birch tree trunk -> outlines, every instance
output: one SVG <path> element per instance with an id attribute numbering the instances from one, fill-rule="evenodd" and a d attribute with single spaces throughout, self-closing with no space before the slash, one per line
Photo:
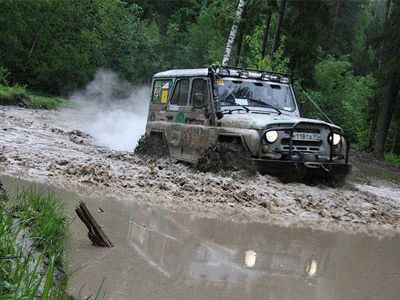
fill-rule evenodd
<path id="1" fill-rule="evenodd" d="M 246 20 L 246 9 L 244 9 L 241 18 L 241 22 L 239 22 L 238 30 L 238 34 L 236 52 L 235 67 L 237 67 L 239 63 L 241 51 L 245 29 L 245 24 L 244 20 Z"/>
<path id="2" fill-rule="evenodd" d="M 240 22 L 243 11 L 245 0 L 239 0 L 239 2 L 236 13 L 236 16 L 231 28 L 231 31 L 228 40 L 227 45 L 224 56 L 222 62 L 222 66 L 228 66 L 232 50 L 237 33 L 238 29 L 239 22 Z"/>

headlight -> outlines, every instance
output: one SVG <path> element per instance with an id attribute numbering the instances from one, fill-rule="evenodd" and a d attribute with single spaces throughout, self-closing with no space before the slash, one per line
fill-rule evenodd
<path id="1" fill-rule="evenodd" d="M 329 141 L 332 143 L 333 140 L 333 145 L 336 146 L 341 142 L 341 135 L 335 133 L 334 132 L 332 136 L 330 136 Z"/>
<path id="2" fill-rule="evenodd" d="M 265 137 L 266 139 L 269 143 L 273 143 L 277 140 L 278 136 L 278 132 L 274 130 L 270 131 L 268 131 L 265 133 Z"/>

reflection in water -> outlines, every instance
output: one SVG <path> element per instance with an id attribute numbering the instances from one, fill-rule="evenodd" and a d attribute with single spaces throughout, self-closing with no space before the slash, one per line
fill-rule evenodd
<path id="1" fill-rule="evenodd" d="M 288 299 L 364 299 L 374 295 L 382 299 L 390 299 L 393 294 L 400 292 L 398 272 L 393 276 L 387 276 L 388 261 L 369 255 L 382 247 L 387 247 L 399 250 L 399 238 L 379 241 L 374 238 L 349 236 L 344 234 L 327 233 L 301 229 L 288 229 L 259 224 L 242 225 L 197 218 L 190 220 L 184 215 L 174 214 L 153 210 L 132 210 L 128 239 L 129 244 L 156 269 L 172 278 L 183 281 L 187 286 L 198 286 L 222 290 L 228 295 L 239 289 L 247 298 Z M 377 269 L 382 270 L 378 281 L 384 281 L 390 288 L 386 290 L 377 290 L 369 285 L 371 278 L 374 282 Z M 148 221 L 146 227 L 134 225 L 144 220 Z M 362 275 L 366 273 L 371 274 L 369 278 Z"/>
<path id="2" fill-rule="evenodd" d="M 255 251 L 251 250 L 247 250 L 245 253 L 245 266 L 249 268 L 253 268 L 255 266 L 257 254 Z"/>
<path id="3" fill-rule="evenodd" d="M 109 249 L 90 246 L 85 225 L 76 219 L 71 226 L 72 234 L 69 240 L 68 255 L 71 265 L 71 293 L 76 296 L 82 288 L 81 295 L 85 297 L 95 293 L 105 277 L 106 299 L 297 299 L 397 299 L 400 292 L 400 237 L 379 239 L 368 237 L 299 229 L 282 228 L 265 224 L 238 224 L 212 219 L 199 218 L 192 215 L 174 213 L 151 207 L 138 206 L 132 201 L 120 201 L 110 198 L 83 198 L 74 193 L 59 191 L 66 204 L 66 208 L 73 216 L 75 207 L 80 200 L 85 202 L 116 247 Z M 9 178 L 1 178 L 6 187 L 10 186 Z M 104 212 L 95 212 L 99 205 Z"/>
<path id="4" fill-rule="evenodd" d="M 315 260 L 311 260 L 307 265 L 307 267 L 306 271 L 309 277 L 314 277 L 316 275 L 317 269 L 317 262 Z"/>
<path id="5" fill-rule="evenodd" d="M 248 293 L 261 281 L 268 276 L 290 280 L 308 279 L 315 276 L 317 263 L 315 253 L 320 251 L 319 247 L 311 242 L 291 235 L 280 235 L 278 240 L 274 232 L 270 235 L 251 234 L 246 230 L 247 226 L 233 225 L 218 228 L 216 233 L 220 239 L 214 239 L 213 234 L 209 236 L 217 228 L 210 224 L 211 220 L 194 220 L 187 224 L 171 217 L 174 215 L 160 213 L 155 210 L 140 211 L 132 210 L 127 240 L 132 249 L 138 253 L 151 266 L 166 276 L 180 279 L 189 285 L 201 285 L 218 287 L 228 290 L 236 286 L 243 286 Z M 143 225 L 143 220 L 147 220 L 148 225 Z M 249 246 L 258 251 L 249 250 Z"/>

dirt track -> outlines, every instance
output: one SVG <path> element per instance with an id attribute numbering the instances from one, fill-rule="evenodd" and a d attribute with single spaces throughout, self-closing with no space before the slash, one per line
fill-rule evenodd
<path id="1" fill-rule="evenodd" d="M 305 226 L 320 230 L 358 232 L 379 236 L 393 235 L 400 232 L 400 186 L 371 178 L 371 185 L 349 180 L 342 186 L 333 188 L 325 185 L 308 185 L 300 183 L 283 183 L 274 177 L 257 175 L 253 177 L 246 177 L 242 172 L 231 172 L 223 174 L 217 174 L 196 172 L 187 166 L 168 159 L 154 160 L 139 157 L 130 152 L 114 151 L 102 146 L 90 134 L 88 125 L 95 116 L 89 111 L 84 112 L 78 109 L 64 109 L 57 111 L 33 110 L 14 107 L 0 107 L 0 174 L 38 182 L 47 183 L 70 190 L 75 190 L 82 194 L 115 196 L 122 200 L 133 199 L 138 202 L 148 205 L 160 205 L 169 209 L 202 215 L 212 218 L 226 218 L 239 222 L 267 222 L 284 226 Z"/>

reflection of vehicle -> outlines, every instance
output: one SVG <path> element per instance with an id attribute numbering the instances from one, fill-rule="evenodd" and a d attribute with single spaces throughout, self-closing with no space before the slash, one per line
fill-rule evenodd
<path id="1" fill-rule="evenodd" d="M 208 222 L 201 220 L 189 222 L 160 213 L 154 210 L 137 212 L 132 212 L 127 239 L 128 244 L 155 269 L 164 275 L 175 279 L 179 279 L 190 285 L 195 285 L 200 283 L 229 289 L 239 285 L 243 286 L 246 293 L 258 291 L 253 286 L 268 284 L 272 280 L 276 286 L 282 286 L 283 291 L 295 284 L 315 280 L 319 268 L 325 264 L 325 257 L 331 243 L 322 246 L 312 239 L 305 239 L 297 232 L 290 229 L 276 228 L 269 230 L 259 230 L 249 225 L 237 224 L 224 227 L 212 220 Z M 231 232 L 235 233 L 234 239 Z"/>
<path id="2" fill-rule="evenodd" d="M 251 155 L 252 159 L 260 171 L 269 173 L 336 174 L 348 174 L 352 166 L 348 163 L 349 143 L 340 127 L 322 121 L 302 118 L 294 94 L 291 81 L 291 76 L 287 74 L 225 67 L 215 70 L 211 67 L 208 69 L 172 70 L 155 74 L 153 78 L 152 93 L 146 130 L 147 137 L 157 137 L 166 144 L 170 156 L 183 161 L 195 162 L 206 148 L 218 142 L 235 142 Z"/>

